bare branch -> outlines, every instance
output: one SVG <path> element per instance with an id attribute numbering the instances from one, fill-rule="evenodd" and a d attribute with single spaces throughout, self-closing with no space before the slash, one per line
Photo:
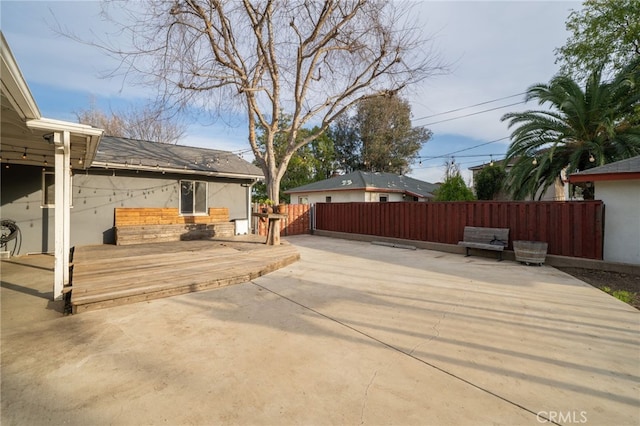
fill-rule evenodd
<path id="1" fill-rule="evenodd" d="M 397 91 L 445 69 L 437 55 L 425 48 L 431 43 L 423 38 L 420 28 L 411 25 L 410 9 L 404 4 L 389 0 L 374 1 L 358 0 L 187 0 L 181 1 L 147 0 L 143 2 L 116 3 L 118 8 L 129 7 L 130 22 L 113 22 L 131 38 L 131 48 L 106 48 L 111 54 L 119 57 L 124 72 L 160 89 L 159 99 L 175 109 L 202 108 L 216 115 L 228 110 L 244 110 L 249 127 L 249 143 L 267 178 L 270 198 L 278 200 L 278 184 L 294 151 L 317 137 L 317 132 L 296 142 L 299 129 L 307 123 L 320 123 L 320 134 L 339 115 L 359 100 Z M 278 128 L 281 111 L 288 111 L 292 116 L 286 153 L 275 156 L 273 141 Z M 265 153 L 260 151 L 255 128 L 258 124 L 265 129 Z"/>

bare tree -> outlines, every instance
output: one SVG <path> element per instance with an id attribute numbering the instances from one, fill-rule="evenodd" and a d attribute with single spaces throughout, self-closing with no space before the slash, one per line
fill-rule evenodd
<path id="1" fill-rule="evenodd" d="M 114 47 L 109 50 L 122 58 L 122 69 L 129 75 L 144 76 L 146 81 L 161 89 L 163 100 L 184 108 L 205 107 L 216 113 L 243 110 L 248 120 L 249 141 L 258 164 L 265 173 L 268 197 L 279 201 L 279 184 L 294 153 L 324 132 L 335 118 L 358 100 L 397 92 L 406 86 L 445 70 L 438 57 L 430 48 L 431 42 L 423 39 L 419 27 L 411 22 L 409 11 L 403 3 L 393 1 L 339 0 L 238 0 L 234 1 L 198 0 L 172 1 L 148 0 L 144 2 L 116 2 L 117 12 L 122 16 L 122 7 L 130 7 L 128 14 L 134 21 L 123 25 L 120 29 L 131 37 L 133 48 L 129 51 Z M 283 130 L 278 122 L 281 110 L 291 115 L 284 155 L 277 156 L 274 147 L 274 136 Z M 299 138 L 299 131 L 305 124 L 316 126 L 321 131 Z M 266 149 L 260 150 L 256 130 L 258 125 L 265 129 Z"/>
<path id="2" fill-rule="evenodd" d="M 147 106 L 137 109 L 132 107 L 128 110 L 105 112 L 97 107 L 93 100 L 89 108 L 75 113 L 79 122 L 104 129 L 106 135 L 166 143 L 175 144 L 184 136 L 186 130 L 185 126 L 173 117 L 162 117 L 162 110 Z"/>

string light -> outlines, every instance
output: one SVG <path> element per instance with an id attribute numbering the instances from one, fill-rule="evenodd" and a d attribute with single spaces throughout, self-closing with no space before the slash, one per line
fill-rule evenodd
<path id="1" fill-rule="evenodd" d="M 489 165 L 492 166 L 494 165 L 493 159 L 491 154 L 490 158 L 490 162 Z"/>
<path id="2" fill-rule="evenodd" d="M 536 158 L 534 157 L 533 161 L 532 162 L 532 163 L 534 166 L 538 164 L 536 163 L 538 163 Z"/>
<path id="3" fill-rule="evenodd" d="M 48 160 L 47 162 L 46 156 L 43 156 L 44 161 L 43 162 L 44 166 L 47 166 L 48 164 Z"/>
<path id="4" fill-rule="evenodd" d="M 594 161 L 595 163 L 595 159 L 594 156 L 590 153 L 589 160 L 589 162 L 593 163 Z"/>
<path id="5" fill-rule="evenodd" d="M 24 148 L 24 154 L 23 152 L 22 158 L 23 160 L 27 159 L 27 147 Z"/>

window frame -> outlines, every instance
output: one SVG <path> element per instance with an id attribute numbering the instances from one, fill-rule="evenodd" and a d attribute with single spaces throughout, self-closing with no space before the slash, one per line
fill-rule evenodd
<path id="1" fill-rule="evenodd" d="M 179 181 L 179 208 L 178 206 L 180 216 L 207 216 L 209 211 L 208 200 L 208 181 L 196 180 L 184 179 Z M 183 184 L 187 182 L 191 183 L 193 188 L 192 205 L 192 212 L 183 212 L 183 194 L 182 192 Z M 204 207 L 204 211 L 200 212 L 196 211 L 196 204 L 195 189 L 197 183 L 204 184 L 205 192 L 204 201 L 205 205 Z"/>
<path id="2" fill-rule="evenodd" d="M 42 170 L 41 189 L 42 195 L 41 204 L 41 208 L 55 208 L 55 171 L 50 171 Z M 53 179 L 50 185 L 53 191 L 53 194 L 51 194 L 52 199 L 48 199 L 47 195 L 48 193 L 47 180 L 47 176 L 51 176 Z"/>

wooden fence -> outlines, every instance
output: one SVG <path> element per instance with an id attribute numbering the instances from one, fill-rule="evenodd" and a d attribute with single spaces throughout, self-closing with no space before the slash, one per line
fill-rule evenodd
<path id="1" fill-rule="evenodd" d="M 512 250 L 513 240 L 547 241 L 549 254 L 595 259 L 602 259 L 603 241 L 603 221 L 604 207 L 602 201 L 538 202 L 477 202 L 382 203 L 319 203 L 315 205 L 315 229 L 351 233 L 452 244 L 462 241 L 464 226 L 499 227 L 510 229 L 508 249 Z"/>
<path id="2" fill-rule="evenodd" d="M 311 227 L 311 206 L 307 204 L 287 204 L 285 213 L 289 216 L 282 221 L 281 230 L 281 236 L 287 236 L 305 234 L 310 233 Z M 260 235 L 266 236 L 267 232 L 267 222 L 256 219 L 257 227 L 257 233 Z M 258 206 L 254 204 L 254 211 L 258 212 Z"/>

